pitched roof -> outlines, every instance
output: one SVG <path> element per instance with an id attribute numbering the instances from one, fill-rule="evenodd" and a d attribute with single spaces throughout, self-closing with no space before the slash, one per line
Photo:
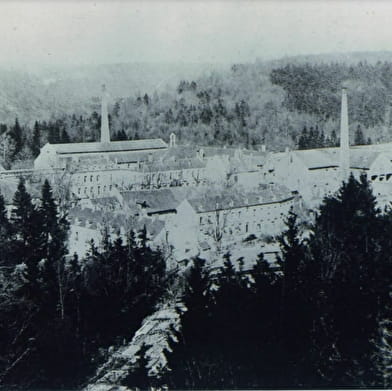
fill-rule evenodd
<path id="1" fill-rule="evenodd" d="M 197 148 L 194 147 L 196 146 L 182 145 L 176 145 L 178 146 L 168 148 L 164 153 L 162 157 L 164 160 L 171 159 L 182 159 L 194 157 L 196 156 L 196 152 Z"/>
<path id="2" fill-rule="evenodd" d="M 120 204 L 116 197 L 106 196 L 108 197 L 92 198 L 91 197 L 90 202 L 95 206 L 100 206 L 104 207 L 109 206 L 116 207 L 120 206 Z"/>
<path id="3" fill-rule="evenodd" d="M 121 194 L 123 198 L 127 205 L 132 207 L 136 204 L 138 204 L 144 208 L 146 208 L 148 214 L 153 214 L 166 211 L 171 211 L 176 209 L 179 203 L 174 196 L 170 189 L 160 189 L 158 190 L 130 191 L 122 191 Z"/>
<path id="4" fill-rule="evenodd" d="M 161 139 L 145 139 L 141 140 L 113 141 L 109 143 L 93 142 L 76 143 L 54 144 L 47 144 L 56 151 L 57 154 L 64 155 L 78 153 L 105 153 L 116 152 L 139 151 L 154 149 L 167 149 L 167 144 Z"/>
<path id="5" fill-rule="evenodd" d="M 165 160 L 155 161 L 151 163 L 145 163 L 140 171 L 146 172 L 167 171 L 187 169 L 194 169 L 203 168 L 206 166 L 206 162 L 202 162 L 199 158 L 186 158 L 185 159 L 173 160 Z"/>
<path id="6" fill-rule="evenodd" d="M 322 149 L 318 149 L 304 150 L 294 151 L 290 152 L 299 158 L 305 165 L 308 169 L 312 169 L 330 167 L 338 167 L 340 164 L 340 156 L 338 148 L 326 148 Z"/>
<path id="7" fill-rule="evenodd" d="M 143 151 L 134 151 L 122 152 L 118 152 L 114 155 L 109 155 L 109 159 L 114 162 L 118 164 L 124 164 L 142 162 L 147 162 L 150 157 L 151 152 L 149 151 L 141 150 Z M 165 149 L 158 149 L 154 151 L 154 159 L 155 159 L 165 152 Z"/>
<path id="8" fill-rule="evenodd" d="M 369 169 L 371 165 L 376 159 L 379 155 L 380 157 L 380 152 L 376 152 L 369 150 L 352 149 L 351 151 L 350 149 L 350 167 L 352 168 L 363 169 Z"/>
<path id="9" fill-rule="evenodd" d="M 234 192 L 231 190 L 221 191 L 220 193 L 211 191 L 201 196 L 189 198 L 188 201 L 197 213 L 209 212 L 221 209 L 232 209 L 259 205 L 273 203 L 277 203 L 287 201 L 293 199 L 293 196 L 290 190 L 286 187 L 282 185 L 260 185 L 259 190 L 250 191 Z"/>
<path id="10" fill-rule="evenodd" d="M 162 231 L 162 230 L 165 226 L 165 222 L 158 219 L 144 218 L 140 220 L 139 220 L 136 225 L 136 231 L 138 231 L 146 227 L 146 229 L 152 240 L 153 239 Z"/>

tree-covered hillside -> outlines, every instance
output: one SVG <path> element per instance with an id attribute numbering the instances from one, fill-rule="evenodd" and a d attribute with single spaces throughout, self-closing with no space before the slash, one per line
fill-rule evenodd
<path id="1" fill-rule="evenodd" d="M 128 76 L 123 79 L 123 74 L 114 72 L 108 76 L 115 91 L 120 91 L 116 78 L 123 80 L 125 97 L 112 100 L 110 110 L 112 140 L 160 137 L 167 141 L 171 132 L 175 132 L 180 143 L 189 144 L 240 146 L 255 149 L 266 143 L 268 150 L 281 150 L 285 148 L 310 148 L 337 145 L 339 136 L 341 87 L 345 86 L 348 91 L 351 144 L 356 144 L 384 142 L 392 140 L 390 118 L 392 61 L 360 62 L 301 62 L 296 59 L 291 63 L 286 59 L 280 62 L 244 64 L 233 65 L 230 69 L 205 73 L 201 76 L 181 80 L 174 86 L 161 87 L 153 92 L 137 91 L 126 88 Z M 39 109 L 44 106 L 45 99 L 38 95 L 33 101 L 36 124 L 21 120 L 23 146 L 33 151 L 33 157 L 45 142 L 68 142 L 93 141 L 99 139 L 100 115 L 99 90 L 95 89 L 95 96 L 71 110 L 65 104 L 64 111 L 54 110 L 50 118 L 42 121 Z M 83 97 L 87 94 L 84 88 L 92 82 L 84 69 L 72 82 L 68 88 L 67 98 L 72 91 L 77 96 L 77 89 L 71 87 L 79 79 Z M 18 103 L 16 97 L 2 128 L 2 133 L 10 131 L 15 120 L 12 116 Z M 6 163 L 30 155 L 25 152 L 21 157 L 16 150 Z M 19 100 L 20 107 L 25 111 L 30 102 Z M 40 133 L 40 137 L 33 138 L 33 129 Z M 79 102 L 79 98 L 69 98 L 69 102 Z"/>

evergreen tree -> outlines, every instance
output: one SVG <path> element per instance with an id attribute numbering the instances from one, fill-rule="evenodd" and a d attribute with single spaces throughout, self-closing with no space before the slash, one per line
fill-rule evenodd
<path id="1" fill-rule="evenodd" d="M 331 147 L 337 147 L 339 144 L 339 140 L 336 133 L 335 129 L 333 129 L 331 133 Z"/>
<path id="2" fill-rule="evenodd" d="M 61 143 L 70 143 L 71 141 L 67 131 L 64 128 L 61 133 Z"/>
<path id="3" fill-rule="evenodd" d="M 10 135 L 14 142 L 14 146 L 13 157 L 15 157 L 18 153 L 22 151 L 23 145 L 23 136 L 22 129 L 19 123 L 18 118 L 16 118 L 15 121 L 14 125 L 10 130 Z"/>
<path id="4" fill-rule="evenodd" d="M 315 360 L 325 381 L 335 384 L 362 386 L 360 379 L 372 379 L 374 367 L 371 363 L 371 354 L 372 348 L 370 342 L 377 328 L 377 319 L 380 303 L 384 303 L 388 295 L 382 276 L 384 268 L 383 264 L 390 258 L 381 253 L 383 235 L 380 229 L 380 220 L 375 198 L 364 175 L 358 181 L 351 175 L 348 181 L 343 184 L 337 196 L 324 199 L 315 223 L 314 232 L 310 240 L 310 246 L 315 267 L 314 280 L 317 281 L 318 293 L 312 295 L 318 298 L 318 306 L 321 312 L 314 337 L 319 353 L 326 353 Z"/>
<path id="5" fill-rule="evenodd" d="M 38 156 L 40 152 L 41 142 L 41 137 L 40 126 L 38 122 L 39 121 L 35 121 L 33 132 L 33 134 L 31 144 L 31 150 L 34 158 Z"/>
<path id="6" fill-rule="evenodd" d="M 45 180 L 42 190 L 41 203 L 39 210 L 41 216 L 43 239 L 43 249 L 45 264 L 43 271 L 45 274 L 43 283 L 47 285 L 47 290 L 50 295 L 58 298 L 57 305 L 60 314 L 60 318 L 64 319 L 65 314 L 64 303 L 64 270 L 65 256 L 67 252 L 66 242 L 68 233 L 69 224 L 65 215 L 61 216 L 58 213 L 58 209 L 48 180 Z"/>
<path id="7" fill-rule="evenodd" d="M 11 220 L 15 237 L 12 251 L 13 257 L 12 257 L 15 263 L 25 263 L 31 273 L 36 274 L 37 272 L 37 262 L 41 259 L 42 253 L 42 233 L 41 229 L 42 223 L 40 214 L 32 202 L 31 197 L 26 190 L 24 179 L 22 177 L 19 182 L 18 187 L 13 199 L 13 203 L 14 207 L 11 214 Z"/>
<path id="8" fill-rule="evenodd" d="M 365 145 L 366 143 L 364 135 L 360 125 L 358 125 L 356 130 L 355 132 L 355 136 L 354 141 L 355 145 Z"/>
<path id="9" fill-rule="evenodd" d="M 11 226 L 9 220 L 7 216 L 7 212 L 4 198 L 2 194 L 0 194 L 0 252 L 0 265 L 4 265 L 11 264 L 10 253 L 9 255 L 10 248 L 9 250 L 10 244 L 12 231 L 11 233 Z"/>
<path id="10" fill-rule="evenodd" d="M 306 248 L 302 240 L 295 213 L 290 212 L 287 218 L 286 223 L 287 228 L 279 238 L 282 257 L 277 260 L 281 267 L 283 273 L 280 314 L 279 337 L 281 348 L 285 353 L 283 364 L 286 376 L 286 386 L 291 384 L 296 387 L 306 387 L 308 382 L 312 383 L 312 367 L 309 355 L 311 344 L 309 332 L 312 326 L 312 321 L 311 317 L 312 311 L 311 303 L 309 301 L 309 292 L 305 258 L 306 254 Z"/>
<path id="11" fill-rule="evenodd" d="M 374 341 L 375 348 L 374 359 L 376 365 L 377 373 L 377 379 L 376 386 L 380 386 L 386 389 L 392 388 L 392 320 L 388 319 L 385 319 L 379 322 L 378 333 Z"/>
<path id="12" fill-rule="evenodd" d="M 148 348 L 144 343 L 140 348 L 138 355 L 138 359 L 133 369 L 124 380 L 122 383 L 126 386 L 130 388 L 135 388 L 148 389 L 151 384 L 151 380 L 148 375 L 148 366 L 147 368 L 148 361 L 146 355 Z"/>

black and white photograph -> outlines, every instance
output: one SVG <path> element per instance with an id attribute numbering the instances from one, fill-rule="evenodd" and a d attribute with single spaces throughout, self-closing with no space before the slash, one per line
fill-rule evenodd
<path id="1" fill-rule="evenodd" d="M 392 389 L 392 2 L 349 0 L 189 0 L 95 0 L 0 0 L 0 390 L 53 391 L 112 391 L 342 389 Z"/>

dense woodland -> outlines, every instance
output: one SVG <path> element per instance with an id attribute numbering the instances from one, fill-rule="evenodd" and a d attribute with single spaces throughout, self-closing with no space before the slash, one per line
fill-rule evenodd
<path id="1" fill-rule="evenodd" d="M 117 140 L 160 137 L 167 141 L 171 132 L 175 132 L 180 143 L 191 144 L 240 146 L 258 150 L 261 144 L 266 144 L 269 150 L 278 150 L 288 146 L 292 148 L 310 148 L 338 145 L 341 88 L 344 84 L 348 88 L 351 144 L 362 144 L 391 140 L 390 109 L 392 90 L 391 80 L 392 62 L 379 62 L 371 64 L 364 62 L 349 65 L 342 63 L 304 63 L 269 66 L 262 63 L 235 65 L 227 72 L 212 72 L 195 80 L 183 80 L 175 88 L 169 88 L 163 92 L 145 93 L 114 100 L 110 110 L 110 123 L 113 140 Z M 99 98 L 95 97 L 92 104 L 96 110 L 55 115 L 45 120 L 37 118 L 21 124 L 19 120 L 10 118 L 0 126 L 0 132 L 3 136 L 0 153 L 7 167 L 19 164 L 21 160 L 31 159 L 39 153 L 39 147 L 46 143 L 93 141 L 99 139 L 100 117 Z"/>
<path id="2" fill-rule="evenodd" d="M 137 330 L 145 316 L 151 313 L 157 302 L 163 298 L 169 279 L 165 271 L 166 267 L 163 255 L 148 248 L 145 230 L 136 234 L 131 231 L 125 244 L 120 238 L 111 242 L 105 234 L 99 249 L 91 242 L 91 249 L 84 259 L 80 260 L 75 256 L 67 256 L 66 240 L 68 231 L 67 214 L 58 210 L 48 183 L 43 184 L 41 201 L 35 205 L 21 180 L 14 198 L 14 207 L 9 220 L 6 216 L 3 197 L 0 197 L 0 353 L 0 385 L 15 385 L 23 387 L 68 388 L 79 385 L 92 375 L 100 362 L 106 358 L 105 348 L 123 343 Z"/>
<path id="3" fill-rule="evenodd" d="M 184 316 L 179 345 L 175 346 L 171 364 L 174 372 L 168 374 L 166 380 L 171 388 L 299 388 L 392 387 L 391 360 L 391 260 L 391 214 L 380 214 L 375 205 L 375 200 L 364 177 L 358 182 L 352 177 L 341 188 L 336 196 L 325 199 L 316 218 L 309 237 L 305 240 L 299 229 L 296 215 L 292 213 L 287 220 L 287 229 L 279 239 L 282 251 L 281 268 L 277 273 L 260 255 L 250 273 L 243 272 L 240 259 L 235 262 L 226 253 L 224 266 L 217 274 L 211 273 L 200 259 L 195 259 L 188 275 L 185 302 L 190 310 Z"/>
<path id="4" fill-rule="evenodd" d="M 379 211 L 366 178 L 356 181 L 352 176 L 337 195 L 324 199 L 310 231 L 302 232 L 294 212 L 287 218 L 287 229 L 279 239 L 282 251 L 279 270 L 272 269 L 260 254 L 251 272 L 244 272 L 242 261 L 225 254 L 224 267 L 212 273 L 201 259 L 189 260 L 190 266 L 183 277 L 167 274 L 164 253 L 149 248 L 145 230 L 129 233 L 127 240 L 110 240 L 106 233 L 101 244 L 92 243 L 89 253 L 82 259 L 67 255 L 66 239 L 69 227 L 66 212 L 58 207 L 48 183 L 44 184 L 40 201 L 34 202 L 21 181 L 14 198 L 11 216 L 7 217 L 3 197 L 0 202 L 0 383 L 4 386 L 69 388 L 84 384 L 110 353 L 109 346 L 119 346 L 129 341 L 142 322 L 172 290 L 184 286 L 184 302 L 188 309 L 182 319 L 182 330 L 168 357 L 171 370 L 160 382 L 172 388 L 237 388 L 392 387 L 392 333 L 391 292 L 392 216 L 390 211 Z M 115 100 L 110 109 L 112 140 L 160 137 L 166 140 L 171 132 L 175 132 L 180 143 L 238 146 L 256 149 L 265 143 L 270 150 L 279 150 L 286 146 L 303 149 L 339 145 L 340 89 L 343 83 L 348 88 L 351 143 L 362 144 L 391 140 L 390 129 L 391 62 L 353 64 L 325 63 L 262 64 L 234 65 L 228 73 L 214 73 L 192 80 L 183 80 L 176 88 L 153 94 L 143 93 Z M 44 143 L 98 140 L 100 124 L 99 104 L 90 112 L 58 113 L 50 118 L 6 119 L 0 126 L 0 159 L 6 168 L 24 166 L 36 156 Z M 127 385 L 143 387 L 156 383 L 140 365 L 127 379 Z"/>
<path id="5" fill-rule="evenodd" d="M 0 381 L 4 386 L 37 387 L 73 387 L 85 383 L 97 367 L 110 353 L 109 346 L 119 346 L 130 340 L 144 318 L 175 289 L 183 286 L 183 300 L 188 310 L 182 317 L 182 327 L 176 344 L 172 343 L 172 353 L 167 352 L 170 369 L 159 381 L 149 378 L 142 359 L 126 379 L 127 386 L 144 388 L 153 384 L 166 384 L 171 388 L 299 388 L 392 387 L 391 302 L 392 262 L 392 216 L 390 212 L 381 213 L 376 207 L 375 198 L 364 176 L 359 182 L 351 176 L 336 195 L 324 199 L 309 234 L 304 235 L 293 212 L 287 217 L 287 228 L 279 238 L 282 252 L 278 269 L 274 268 L 260 255 L 250 271 L 244 271 L 242 259 L 232 260 L 230 254 L 224 255 L 224 266 L 218 270 L 209 270 L 202 259 L 192 259 L 184 274 L 167 274 L 163 252 L 150 250 L 145 231 L 129 234 L 125 244 L 121 239 L 109 240 L 105 234 L 99 248 L 94 243 L 84 259 L 66 256 L 67 218 L 65 212 L 58 209 L 47 181 L 43 186 L 41 200 L 34 204 L 21 181 L 14 198 L 14 206 L 10 218 L 6 217 L 3 200 L 0 196 L 1 265 L 0 270 Z"/>

